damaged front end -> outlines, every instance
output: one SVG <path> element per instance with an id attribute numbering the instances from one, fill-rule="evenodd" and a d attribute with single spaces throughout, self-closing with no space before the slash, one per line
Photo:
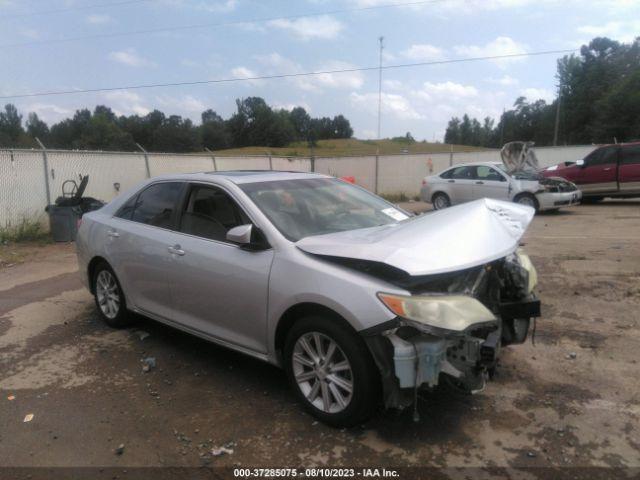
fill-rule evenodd
<path id="1" fill-rule="evenodd" d="M 395 320 L 362 332 L 382 375 L 385 406 L 402 408 L 412 404 L 418 389 L 435 387 L 443 382 L 465 392 L 474 392 L 483 389 L 487 377 L 491 375 L 496 367 L 501 347 L 524 342 L 527 336 L 531 319 L 540 316 L 540 304 L 533 291 L 537 281 L 536 272 L 527 255 L 519 250 L 506 257 L 481 266 L 451 273 L 413 277 L 399 275 L 390 282 L 410 291 L 411 295 L 404 296 L 381 293 L 377 296 L 396 316 Z"/>

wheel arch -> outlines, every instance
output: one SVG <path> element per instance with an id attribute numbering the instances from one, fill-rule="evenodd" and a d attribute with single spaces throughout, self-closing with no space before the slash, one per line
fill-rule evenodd
<path id="1" fill-rule="evenodd" d="M 101 263 L 106 263 L 109 267 L 113 269 L 109 263 L 104 257 L 98 255 L 93 257 L 90 261 L 87 266 L 87 277 L 89 281 L 89 288 L 91 293 L 95 295 L 95 289 L 93 280 L 96 267 Z"/>
<path id="2" fill-rule="evenodd" d="M 274 349 L 278 362 L 281 362 L 282 353 L 287 334 L 292 327 L 298 320 L 311 315 L 321 315 L 329 317 L 334 321 L 339 322 L 346 326 L 356 334 L 358 334 L 353 327 L 344 317 L 334 310 L 322 304 L 313 302 L 303 302 L 291 306 L 281 315 L 276 328 L 274 338 Z"/>

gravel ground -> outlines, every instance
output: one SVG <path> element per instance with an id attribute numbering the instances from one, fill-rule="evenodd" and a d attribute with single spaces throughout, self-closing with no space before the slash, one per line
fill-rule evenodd
<path id="1" fill-rule="evenodd" d="M 312 466 L 553 467 L 640 467 L 640 377 L 638 373 L 640 286 L 640 201 L 610 201 L 566 209 L 560 213 L 536 216 L 524 240 L 539 273 L 543 316 L 538 322 L 535 342 L 507 348 L 497 376 L 481 394 L 462 398 L 440 391 L 423 395 L 419 402 L 420 422 L 413 423 L 411 412 L 383 412 L 364 426 L 348 430 L 335 430 L 315 421 L 296 404 L 281 370 L 142 318 L 129 330 L 111 330 L 99 321 L 90 295 L 80 285 L 73 245 L 1 246 L 0 257 L 17 259 L 0 265 L 0 466 L 94 466 L 128 468 L 139 466 Z M 156 358 L 156 367 L 143 373 L 142 358 Z M 225 446 L 234 452 L 214 457 L 210 449 Z M 423 203 L 402 205 L 418 212 L 427 209 Z M 546 470 L 527 470 L 534 478 Z M 27 414 L 34 414 L 31 422 L 23 422 Z"/>

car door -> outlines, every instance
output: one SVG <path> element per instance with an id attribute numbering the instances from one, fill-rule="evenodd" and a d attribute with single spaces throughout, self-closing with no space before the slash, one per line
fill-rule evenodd
<path id="1" fill-rule="evenodd" d="M 490 198 L 504 200 L 509 200 L 509 183 L 503 174 L 499 173 L 495 168 L 487 165 L 479 165 L 475 167 L 475 180 L 473 186 L 473 199 L 486 198 Z"/>
<path id="2" fill-rule="evenodd" d="M 253 222 L 230 193 L 218 186 L 194 183 L 189 185 L 179 218 L 180 252 L 169 276 L 171 292 L 176 309 L 173 316 L 178 322 L 196 331 L 256 352 L 266 353 L 266 325 L 269 275 L 274 253 L 270 247 L 258 249 L 248 249 L 226 241 L 226 234 L 231 228 Z"/>
<path id="3" fill-rule="evenodd" d="M 640 194 L 640 144 L 635 144 L 621 147 L 621 157 L 618 175 L 619 186 L 621 193 L 636 194 Z"/>
<path id="4" fill-rule="evenodd" d="M 451 200 L 452 204 L 457 204 L 467 202 L 473 200 L 473 190 L 475 167 L 473 166 L 460 166 L 453 169 L 450 176 L 447 181 L 448 183 L 448 189 L 451 193 Z"/>
<path id="5" fill-rule="evenodd" d="M 173 257 L 169 250 L 180 239 L 175 230 L 176 215 L 185 184 L 181 182 L 158 182 L 147 187 L 128 201 L 114 216 L 106 233 L 108 237 L 106 249 L 107 256 L 121 283 L 130 307 L 134 307 L 145 312 L 167 318 L 171 315 L 173 308 L 167 276 L 173 267 Z"/>
<path id="6" fill-rule="evenodd" d="M 584 165 L 580 166 L 581 171 L 577 173 L 577 180 L 582 191 L 588 194 L 597 193 L 616 192 L 618 188 L 617 182 L 618 146 L 608 146 L 597 149 L 584 159 Z"/>

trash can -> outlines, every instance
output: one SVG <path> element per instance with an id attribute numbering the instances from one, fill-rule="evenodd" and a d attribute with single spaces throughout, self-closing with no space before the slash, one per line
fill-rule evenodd
<path id="1" fill-rule="evenodd" d="M 82 217 L 82 212 L 80 206 L 65 206 L 49 205 L 46 209 L 49 215 L 50 225 L 50 231 L 54 241 L 59 242 L 70 242 L 75 240 L 78 226 L 78 220 Z"/>

